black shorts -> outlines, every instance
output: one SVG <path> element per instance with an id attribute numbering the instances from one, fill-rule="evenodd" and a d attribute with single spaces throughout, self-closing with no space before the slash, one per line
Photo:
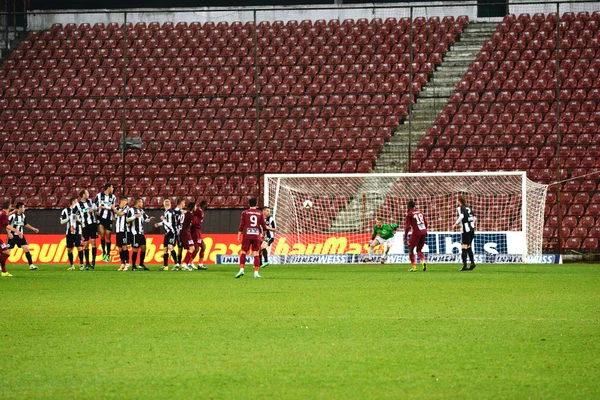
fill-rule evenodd
<path id="1" fill-rule="evenodd" d="M 274 242 L 274 237 L 272 238 L 265 238 L 264 242 L 267 243 L 268 247 L 269 246 Z"/>
<path id="2" fill-rule="evenodd" d="M 122 247 L 131 244 L 130 235 L 128 232 L 121 232 L 116 234 L 117 242 L 117 247 Z"/>
<path id="3" fill-rule="evenodd" d="M 24 235 L 22 238 L 21 238 L 15 234 L 13 234 L 13 238 L 7 241 L 10 248 L 11 249 L 15 247 L 15 246 L 20 248 L 23 246 L 29 245 Z"/>
<path id="4" fill-rule="evenodd" d="M 139 248 L 146 245 L 146 240 L 145 235 L 141 234 L 135 234 L 134 236 L 133 234 L 132 246 L 134 249 Z"/>
<path id="5" fill-rule="evenodd" d="M 176 239 L 176 244 L 179 248 L 183 248 L 184 246 L 183 242 L 182 242 L 180 234 L 176 234 L 175 241 Z"/>
<path id="6" fill-rule="evenodd" d="M 80 234 L 71 234 L 71 233 L 66 235 L 66 246 L 69 250 L 70 249 L 74 247 L 82 247 L 82 239 Z"/>
<path id="7" fill-rule="evenodd" d="M 474 239 L 474 231 L 469 231 L 471 232 L 466 232 L 461 234 L 461 243 L 464 245 L 471 245 Z"/>
<path id="8" fill-rule="evenodd" d="M 110 219 L 99 218 L 99 225 L 102 225 L 105 229 L 105 230 L 113 232 L 112 231 L 112 220 Z"/>
<path id="9" fill-rule="evenodd" d="M 164 235 L 164 240 L 163 244 L 165 249 L 166 249 L 168 245 L 175 246 L 175 245 L 177 241 L 177 237 L 175 233 L 173 231 L 172 233 L 168 233 Z"/>
<path id="10" fill-rule="evenodd" d="M 96 239 L 98 236 L 97 228 L 97 224 L 94 224 L 96 223 L 85 226 L 82 230 L 83 241 L 87 241 L 91 239 Z"/>

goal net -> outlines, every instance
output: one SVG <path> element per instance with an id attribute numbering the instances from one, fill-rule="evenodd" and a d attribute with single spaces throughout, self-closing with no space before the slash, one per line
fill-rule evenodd
<path id="1" fill-rule="evenodd" d="M 428 220 L 428 235 L 424 250 L 433 262 L 455 262 L 460 254 L 461 244 L 460 228 L 453 228 L 457 215 L 457 197 L 464 195 L 477 218 L 473 248 L 479 262 L 502 262 L 502 257 L 508 262 L 521 262 L 541 255 L 543 234 L 545 201 L 547 186 L 529 180 L 524 172 L 483 172 L 479 173 L 385 174 L 349 174 L 265 175 L 265 190 L 264 203 L 271 207 L 277 226 L 276 238 L 270 249 L 271 255 L 278 256 L 277 262 L 285 263 L 304 262 L 360 262 L 367 253 L 376 218 L 381 216 L 386 224 L 397 223 L 399 227 L 387 262 L 407 262 L 408 247 L 404 245 L 404 222 L 407 202 L 412 199 Z M 310 208 L 304 207 L 307 199 L 314 205 Z"/>

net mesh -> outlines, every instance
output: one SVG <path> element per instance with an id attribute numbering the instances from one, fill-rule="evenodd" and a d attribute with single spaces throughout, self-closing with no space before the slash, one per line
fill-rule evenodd
<path id="1" fill-rule="evenodd" d="M 545 199 L 547 187 L 529 180 L 520 173 L 492 174 L 484 173 L 466 174 L 395 174 L 343 175 L 301 175 L 287 176 L 267 175 L 265 179 L 266 189 L 265 202 L 271 205 L 278 225 L 277 235 L 279 242 L 283 242 L 298 254 L 356 253 L 366 253 L 365 243 L 370 239 L 376 217 L 382 217 L 385 223 L 397 223 L 403 228 L 407 202 L 413 199 L 429 221 L 428 231 L 440 233 L 459 232 L 453 226 L 457 217 L 456 202 L 459 195 L 465 195 L 477 218 L 476 231 L 491 236 L 521 233 L 520 239 L 516 245 L 509 246 L 507 251 L 512 254 L 540 255 L 542 250 Z M 330 238 L 343 238 L 343 244 L 331 249 L 325 247 Z M 312 208 L 303 207 L 305 200 L 312 200 Z M 270 250 L 275 254 L 282 249 L 276 245 Z M 525 187 L 526 201 L 523 201 L 523 187 Z M 522 237 L 526 237 L 526 246 L 522 245 Z"/>

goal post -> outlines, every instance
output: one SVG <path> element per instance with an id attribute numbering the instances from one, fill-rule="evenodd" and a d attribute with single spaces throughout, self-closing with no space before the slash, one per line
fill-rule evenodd
<path id="1" fill-rule="evenodd" d="M 376 218 L 381 217 L 385 223 L 397 223 L 399 227 L 387 262 L 406 262 L 408 249 L 404 244 L 404 220 L 407 202 L 412 199 L 428 220 L 428 234 L 425 251 L 433 262 L 455 262 L 460 259 L 460 229 L 453 226 L 457 218 L 457 197 L 464 195 L 477 218 L 475 240 L 472 246 L 479 262 L 531 262 L 542 255 L 544 213 L 547 185 L 539 184 L 528 179 L 524 171 L 501 172 L 348 174 L 267 174 L 264 178 L 264 205 L 270 206 L 277 225 L 277 235 L 270 251 L 279 263 L 302 262 L 308 257 L 317 262 L 360 262 L 368 252 L 368 243 L 371 238 Z M 313 207 L 308 209 L 303 206 L 304 200 L 312 200 Z M 381 255 L 381 248 L 375 253 Z"/>

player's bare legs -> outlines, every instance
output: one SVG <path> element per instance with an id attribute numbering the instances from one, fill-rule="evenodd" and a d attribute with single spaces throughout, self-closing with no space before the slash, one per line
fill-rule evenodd
<path id="1" fill-rule="evenodd" d="M 190 271 L 193 269 L 190 265 L 192 262 L 196 254 L 197 250 L 194 246 L 188 246 L 186 256 L 184 257 L 183 262 L 181 265 L 182 269 Z"/>
<path id="2" fill-rule="evenodd" d="M 422 265 L 422 270 L 425 271 L 427 270 L 427 264 L 425 256 L 423 252 L 422 253 L 423 244 L 420 243 L 417 247 L 417 253 L 421 261 Z"/>
<path id="3" fill-rule="evenodd" d="M 7 248 L 3 250 L 0 254 L 0 264 L 2 276 L 7 277 L 13 276 L 7 272 L 6 266 L 6 262 L 10 256 L 10 250 L 7 246 Z M 2 246 L 5 244 L 1 244 L 0 246 Z"/>
<path id="4" fill-rule="evenodd" d="M 209 268 L 205 266 L 204 266 L 203 262 L 206 248 L 204 241 L 202 241 L 199 246 L 199 248 L 197 252 L 199 255 L 197 270 L 206 270 Z"/>
<path id="5" fill-rule="evenodd" d="M 373 241 L 369 242 L 369 256 L 364 259 L 365 262 L 369 262 L 373 261 L 374 250 L 379 244 L 380 243 L 376 240 L 371 240 Z"/>

